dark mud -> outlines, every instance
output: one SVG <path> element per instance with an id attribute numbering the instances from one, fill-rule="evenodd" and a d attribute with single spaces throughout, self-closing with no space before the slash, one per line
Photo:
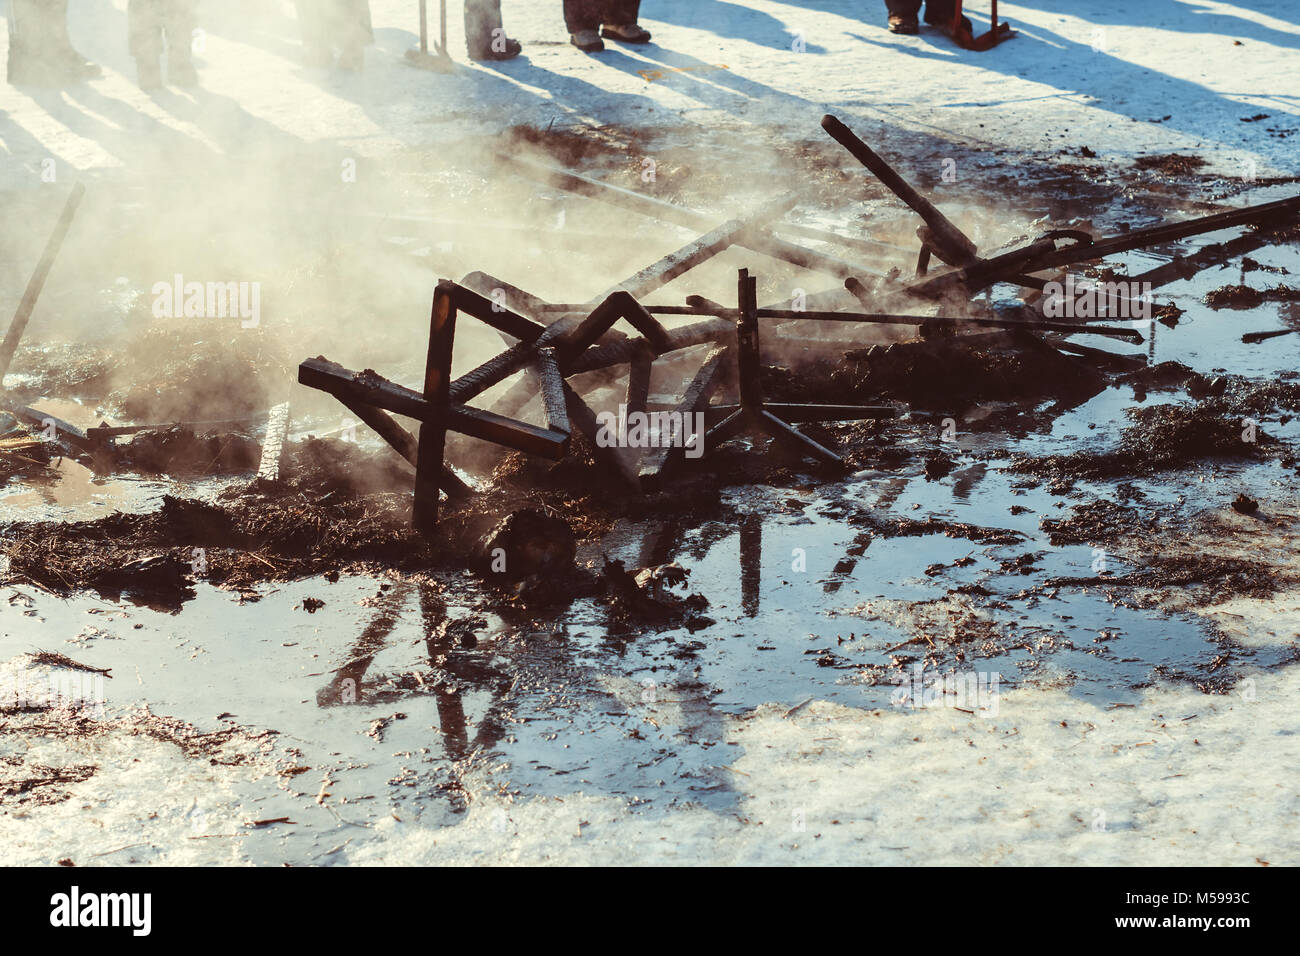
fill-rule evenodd
<path id="1" fill-rule="evenodd" d="M 1256 461 L 1277 460 L 1287 457 L 1286 446 L 1251 422 L 1230 411 L 1221 399 L 1190 405 L 1167 404 L 1129 408 L 1126 413 L 1135 422 L 1123 430 L 1117 448 L 1099 452 L 1085 451 L 1039 457 L 1015 455 L 1010 464 L 1011 470 L 1059 482 L 1080 479 L 1113 479 L 1154 475 L 1214 461 Z"/>

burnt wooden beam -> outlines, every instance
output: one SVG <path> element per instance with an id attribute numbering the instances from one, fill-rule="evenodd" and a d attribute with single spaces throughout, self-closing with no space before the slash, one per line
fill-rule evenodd
<path id="1" fill-rule="evenodd" d="M 661 355 L 699 345 L 726 339 L 734 336 L 735 324 L 718 318 L 685 326 L 667 332 L 667 347 L 661 351 Z M 572 375 L 595 370 L 630 361 L 639 348 L 638 341 L 633 339 L 626 342 L 597 346 L 580 355 L 566 370 L 567 374 Z"/>
<path id="2" fill-rule="evenodd" d="M 967 298 L 985 287 L 1006 279 L 1012 279 L 1038 258 L 1055 250 L 1055 239 L 1044 238 L 1022 247 L 991 258 L 975 260 L 956 269 L 916 280 L 906 285 L 909 294 L 931 299 L 944 297 L 956 293 L 962 293 Z"/>
<path id="3" fill-rule="evenodd" d="M 1146 367 L 1148 363 L 1144 354 L 1126 355 L 1080 345 L 1066 341 L 1051 340 L 1049 344 L 1060 351 L 1090 359 L 1104 367 L 1122 371 L 1135 371 Z"/>
<path id="4" fill-rule="evenodd" d="M 555 349 L 547 347 L 539 349 L 536 365 L 536 371 L 539 382 L 547 424 L 549 429 L 568 436 L 571 431 L 564 392 L 564 381 L 559 368 Z"/>
<path id="5" fill-rule="evenodd" d="M 884 313 L 794 313 L 787 310 L 761 310 L 762 317 L 791 318 L 812 318 L 829 321 L 916 325 L 934 330 L 941 330 L 968 326 L 1031 331 L 1053 331 L 1071 334 L 1087 334 L 1118 338 L 1138 343 L 1146 340 L 1136 329 L 1044 321 L 973 317 L 913 316 Z M 845 281 L 845 287 L 860 298 L 865 304 L 872 301 L 870 292 L 856 278 Z"/>
<path id="6" fill-rule="evenodd" d="M 371 370 L 356 373 L 321 357 L 299 363 L 299 383 L 330 393 L 341 400 L 353 400 L 421 421 L 430 414 L 429 406 L 420 393 L 387 380 Z M 568 448 L 568 438 L 556 432 L 469 406 L 451 403 L 448 410 L 448 430 L 501 444 L 519 451 L 558 460 Z"/>
<path id="7" fill-rule="evenodd" d="M 1295 220 L 1300 214 L 1300 195 L 1289 198 L 1183 221 L 1134 230 L 1123 235 L 1068 247 L 1042 256 L 1027 271 L 1033 272 L 1084 261 L 1091 261 L 1135 249 L 1169 243 L 1221 229 L 1250 225 L 1262 225 Z"/>
<path id="8" fill-rule="evenodd" d="M 465 275 L 459 284 L 490 299 L 499 291 L 504 293 L 506 304 L 510 309 L 531 318 L 535 318 L 543 312 L 547 304 L 543 299 L 516 286 L 488 273 L 476 270 Z"/>
<path id="9" fill-rule="evenodd" d="M 290 402 L 284 402 L 273 406 L 270 410 L 263 440 L 261 457 L 257 474 L 258 478 L 267 481 L 276 481 L 280 476 L 280 461 L 284 442 L 289 424 Z"/>
<path id="10" fill-rule="evenodd" d="M 974 261 L 977 257 L 977 249 L 974 243 L 930 202 L 902 178 L 894 169 L 833 115 L 826 114 L 821 124 L 828 134 L 843 146 L 888 188 L 922 218 L 930 230 L 930 245 L 937 251 L 942 252 L 946 260 L 958 264 Z"/>
<path id="11" fill-rule="evenodd" d="M 756 292 L 756 277 L 751 275 L 746 268 L 739 271 L 738 289 L 739 315 L 737 322 L 737 357 L 736 362 L 739 382 L 740 404 L 747 414 L 751 416 L 762 406 L 760 345 L 759 338 Z"/>
<path id="12" fill-rule="evenodd" d="M 1149 283 L 1153 289 L 1158 288 L 1180 279 L 1189 278 L 1205 268 L 1251 252 L 1277 241 L 1275 231 L 1264 225 L 1256 230 L 1226 241 L 1205 246 L 1186 256 L 1175 256 L 1168 262 L 1131 277 L 1128 281 L 1140 284 Z"/>
<path id="13" fill-rule="evenodd" d="M 456 308 L 473 316 L 488 325 L 521 341 L 529 343 L 537 341 L 547 330 L 547 326 L 541 324 L 512 311 L 492 299 L 462 285 L 453 284 Z"/>
<path id="14" fill-rule="evenodd" d="M 36 268 L 30 278 L 3 340 L 0 344 L 0 383 L 8 371 L 11 363 L 47 278 L 85 193 L 85 185 L 77 182 L 72 190 L 41 255 Z M 12 227 L 17 228 L 19 224 L 15 222 Z"/>
<path id="15" fill-rule="evenodd" d="M 606 295 L 619 291 L 625 291 L 638 299 L 658 289 L 723 251 L 734 243 L 737 237 L 750 227 L 746 220 L 735 219 L 721 225 L 643 269 L 608 291 Z"/>
<path id="16" fill-rule="evenodd" d="M 450 430 L 458 433 L 488 441 L 529 454 L 554 460 L 562 459 L 569 448 L 569 434 L 530 424 L 470 406 L 453 405 L 450 410 Z"/>
<path id="17" fill-rule="evenodd" d="M 451 368 L 457 312 L 457 288 L 454 283 L 444 280 L 438 283 L 434 296 L 431 314 L 423 397 L 428 406 L 428 412 L 419 429 L 414 497 L 413 519 L 416 526 L 427 531 L 436 526 L 438 516 L 439 482 L 443 470 L 446 433 L 449 423 Z"/>
<path id="18" fill-rule="evenodd" d="M 664 476 L 685 458 L 686 430 L 694 414 L 704 411 L 712 395 L 725 377 L 726 367 L 730 357 L 730 350 L 724 346 L 718 346 L 711 351 L 686 389 L 674 412 L 683 428 L 681 445 L 665 444 L 649 449 L 639 465 L 639 484 L 644 491 L 656 491 L 661 488 Z M 702 449 L 707 436 L 707 430 L 695 437 Z"/>
<path id="19" fill-rule="evenodd" d="M 88 437 L 87 433 L 78 427 L 59 418 L 35 408 L 0 398 L 0 408 L 7 411 L 31 427 L 43 430 L 53 428 L 53 436 L 41 436 L 47 440 L 52 440 L 66 449 L 71 456 L 77 456 L 84 452 L 93 455 L 103 455 L 112 448 Z"/>
<path id="20" fill-rule="evenodd" d="M 634 411 L 645 412 L 648 400 L 651 375 L 655 355 L 642 343 L 642 347 L 633 355 L 629 363 L 628 377 L 624 403 L 629 413 Z"/>
<path id="21" fill-rule="evenodd" d="M 531 363 L 535 357 L 537 344 L 548 340 L 549 336 L 543 336 L 533 343 L 521 343 L 483 363 L 455 380 L 451 385 L 450 394 L 452 401 L 463 403 L 505 380 Z"/>
<path id="22" fill-rule="evenodd" d="M 705 436 L 705 442 L 708 448 L 714 448 L 740 434 L 749 425 L 749 420 L 744 410 L 739 408 L 715 425 L 711 426 Z"/>
<path id="23" fill-rule="evenodd" d="M 625 319 L 642 334 L 657 354 L 671 349 L 671 341 L 662 325 L 627 291 L 621 290 L 611 294 L 600 304 L 575 328 L 565 335 L 560 345 L 562 367 L 566 368 L 580 355 L 584 352 L 619 319 Z"/>

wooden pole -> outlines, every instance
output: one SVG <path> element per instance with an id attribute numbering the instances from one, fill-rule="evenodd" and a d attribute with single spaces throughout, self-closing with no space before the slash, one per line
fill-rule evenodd
<path id="1" fill-rule="evenodd" d="M 740 315 L 737 321 L 738 371 L 741 409 L 750 417 L 757 415 L 762 406 L 762 394 L 760 381 L 761 369 L 756 292 L 756 277 L 750 275 L 747 269 L 740 269 L 738 283 L 738 302 Z"/>
<path id="2" fill-rule="evenodd" d="M 49 238 L 36 269 L 31 277 L 0 348 L 0 382 L 7 373 L 12 360 L 54 261 L 65 238 L 74 216 L 85 192 L 85 184 L 77 183 L 73 188 L 52 233 Z"/>
<path id="3" fill-rule="evenodd" d="M 977 259 L 977 250 L 974 243 L 930 202 L 918 192 L 835 116 L 828 114 L 822 120 L 823 128 L 865 166 L 888 188 L 919 215 L 930 229 L 932 249 L 950 263 L 962 266 Z"/>
<path id="4" fill-rule="evenodd" d="M 442 472 L 450 398 L 449 392 L 456 313 L 454 283 L 444 280 L 439 282 L 433 299 L 423 397 L 431 405 L 431 414 L 420 426 L 413 516 L 416 526 L 427 532 L 436 526 L 438 515 L 438 487 Z"/>

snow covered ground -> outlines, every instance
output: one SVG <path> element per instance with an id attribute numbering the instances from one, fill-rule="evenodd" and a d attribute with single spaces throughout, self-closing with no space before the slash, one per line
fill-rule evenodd
<path id="1" fill-rule="evenodd" d="M 37 182 L 45 159 L 80 172 L 145 165 L 160 151 L 195 147 L 237 160 L 273 147 L 332 144 L 365 156 L 470 135 L 493 135 L 507 126 L 623 125 L 682 129 L 777 127 L 799 137 L 814 136 L 821 113 L 833 109 L 888 145 L 890 136 L 911 130 L 1014 156 L 1088 146 L 1103 158 L 1120 159 L 1146 152 L 1193 151 L 1232 173 L 1252 161 L 1259 173 L 1296 171 L 1300 140 L 1283 132 L 1300 127 L 1300 29 L 1290 0 L 1133 2 L 1109 0 L 1001 4 L 1000 9 L 1021 35 L 990 53 L 963 52 L 931 28 L 912 38 L 888 34 L 883 3 L 872 0 L 645 0 L 642 21 L 655 35 L 650 47 L 610 45 L 602 55 L 586 56 L 569 47 L 558 4 L 503 0 L 506 29 L 525 45 L 517 61 L 484 66 L 466 61 L 458 4 L 450 4 L 449 47 L 461 66 L 453 77 L 408 68 L 401 54 L 414 45 L 418 23 L 415 0 L 371 0 L 377 37 L 360 77 L 304 69 L 289 0 L 208 0 L 202 3 L 201 91 L 146 95 L 137 89 L 125 44 L 125 0 L 71 0 L 71 33 L 81 51 L 108 68 L 103 80 L 57 93 L 0 86 L 0 188 Z M 1263 112 L 1267 121 L 1242 123 Z"/>

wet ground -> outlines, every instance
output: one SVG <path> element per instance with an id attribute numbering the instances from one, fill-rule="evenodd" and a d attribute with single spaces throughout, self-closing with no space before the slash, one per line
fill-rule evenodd
<path id="1" fill-rule="evenodd" d="M 1065 396 L 1029 380 L 1018 394 L 914 402 L 910 416 L 879 426 L 826 426 L 855 467 L 847 478 L 830 477 L 737 441 L 646 504 L 614 504 L 589 465 L 503 471 L 509 503 L 549 506 L 576 526 L 581 584 L 559 603 L 492 587 L 455 556 L 481 523 L 449 516 L 447 538 L 421 545 L 405 531 L 404 465 L 381 466 L 350 488 L 339 483 L 382 447 L 362 430 L 356 443 L 316 445 L 309 438 L 347 427 L 328 400 L 295 393 L 287 488 L 258 491 L 232 442 L 260 439 L 257 423 L 176 457 L 191 464 L 215 450 L 206 468 L 173 468 L 164 442 L 110 473 L 58 456 L 10 475 L 0 490 L 6 545 L 1 612 L 5 687 L 93 686 L 92 702 L 14 700 L 0 715 L 0 829 L 17 858 L 31 861 L 333 863 L 402 859 L 398 826 L 424 826 L 409 846 L 435 858 L 438 839 L 468 822 L 457 859 L 509 859 L 509 839 L 531 845 L 582 838 L 587 809 L 554 819 L 538 806 L 621 807 L 642 829 L 659 827 L 686 854 L 706 830 L 689 810 L 748 825 L 789 781 L 762 762 L 787 726 L 826 726 L 827 740 L 852 737 L 860 719 L 916 721 L 918 741 L 946 717 L 1010 736 L 1005 720 L 1040 720 L 1030 700 L 1049 700 L 1062 729 L 1115 713 L 1146 714 L 1155 693 L 1223 710 L 1247 684 L 1276 682 L 1296 659 L 1297 342 L 1294 335 L 1245 345 L 1241 334 L 1296 326 L 1285 302 L 1213 309 L 1213 291 L 1241 284 L 1272 290 L 1300 274 L 1298 246 L 1281 241 L 1252 252 L 1257 269 L 1230 263 L 1160 288 L 1155 300 L 1181 309 L 1175 325 L 1141 321 L 1147 372 L 1101 374 L 1080 362 L 1096 387 Z M 27 350 L 6 385 L 75 425 L 169 417 L 186 375 L 164 367 L 147 397 L 124 390 L 118 355 L 49 361 L 44 349 Z M 246 363 L 254 389 L 204 390 L 203 419 L 241 416 L 281 394 L 284 360 L 317 353 L 291 331 L 223 356 Z M 629 612 L 609 583 L 608 560 L 632 569 L 678 563 L 701 606 L 686 615 Z M 1155 163 L 1122 183 L 1079 183 L 1100 230 L 1130 219 L 1155 177 L 1195 173 Z M 954 709 L 913 707 L 917 667 L 930 674 L 974 674 L 998 688 Z M 335 336 L 330 357 L 412 382 L 420 365 L 409 349 Z M 171 560 L 165 600 L 105 587 L 102 575 L 130 558 Z M 379 229 L 399 256 L 424 266 L 440 252 L 421 225 L 397 219 Z M 736 254 L 728 252 L 700 291 L 722 299 Z M 1134 275 L 1166 261 L 1169 249 L 1111 260 Z M 1031 196 L 1019 228 L 1046 214 L 1059 226 L 1079 210 L 1035 207 Z M 764 291 L 776 299 L 792 278 L 776 269 Z M 1200 182 L 1196 196 L 1239 191 L 1233 184 Z M 1262 203 L 1287 187 L 1261 185 L 1244 197 Z M 97 672 L 27 655 L 56 651 Z M 214 512 L 166 504 L 162 496 L 205 502 Z M 567 229 L 581 237 L 583 208 L 573 204 Z M 876 847 L 908 843 L 903 833 L 873 837 Z M 1179 246 L 1181 253 L 1226 237 L 1214 234 Z M 1230 442 L 1247 418 L 1258 435 Z M 448 250 L 456 266 L 479 250 Z M 790 827 L 785 806 L 765 820 Z M 295 520 L 320 533 L 287 535 Z M 1124 351 L 1097 336 L 1077 342 Z M 1096 824 L 1082 804 L 1077 829 Z"/>

